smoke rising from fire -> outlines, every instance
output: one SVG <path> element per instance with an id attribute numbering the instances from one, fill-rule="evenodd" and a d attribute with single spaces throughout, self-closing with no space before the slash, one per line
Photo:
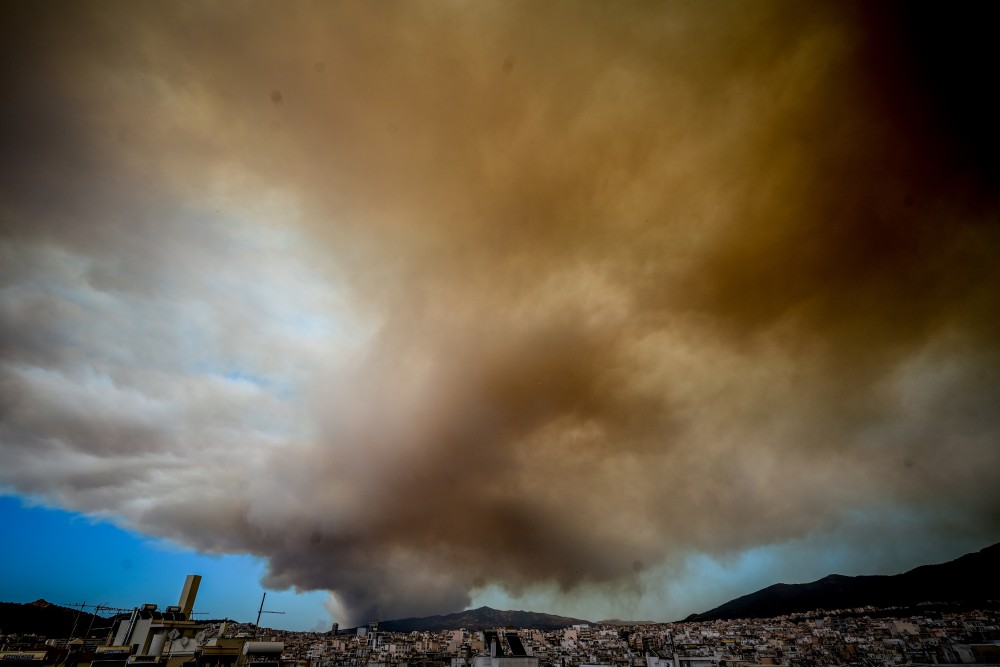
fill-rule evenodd
<path id="1" fill-rule="evenodd" d="M 343 623 L 454 611 L 487 585 L 518 594 L 544 587 L 564 596 L 644 595 L 642 572 L 664 567 L 664 609 L 669 609 L 670 573 L 687 553 L 727 558 L 749 549 L 843 531 L 860 515 L 905 511 L 917 517 L 909 539 L 994 541 L 999 536 L 1000 307 L 994 130 L 981 110 L 974 84 L 988 65 L 982 17 L 946 15 L 933 22 L 922 10 L 845 4 L 596 3 L 133 5 L 94 2 L 68 6 L 7 5 L 2 65 L 9 101 L 2 118 L 0 443 L 3 487 L 211 552 L 256 554 L 268 560 L 267 586 L 332 591 Z M 961 32 L 964 49 L 931 56 L 932 31 Z"/>

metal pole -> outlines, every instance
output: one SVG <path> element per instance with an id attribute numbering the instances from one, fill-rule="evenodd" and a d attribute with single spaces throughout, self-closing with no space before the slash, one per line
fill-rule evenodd
<path id="1" fill-rule="evenodd" d="M 75 615 L 73 624 L 70 635 L 70 639 L 74 638 L 76 628 L 79 618 L 79 616 L 83 609 L 87 605 L 85 600 L 81 603 L 77 603 L 69 606 L 79 607 Z"/>
<path id="2" fill-rule="evenodd" d="M 259 624 L 261 616 L 263 612 L 263 608 L 266 597 L 266 592 L 264 592 L 260 605 L 255 625 L 255 632 L 254 637 L 256 638 L 259 632 Z"/>
<path id="3" fill-rule="evenodd" d="M 104 605 L 100 604 L 94 607 L 94 613 L 91 618 L 90 623 L 86 634 L 84 638 L 85 640 L 89 638 L 89 634 L 92 629 L 93 623 L 97 615 L 100 611 L 104 609 Z"/>

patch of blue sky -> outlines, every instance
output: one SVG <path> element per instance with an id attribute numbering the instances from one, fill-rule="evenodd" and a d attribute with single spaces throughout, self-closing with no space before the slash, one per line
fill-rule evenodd
<path id="1" fill-rule="evenodd" d="M 248 366 L 238 368 L 226 365 L 220 365 L 210 360 L 204 360 L 190 367 L 192 373 L 221 378 L 230 383 L 259 391 L 285 404 L 289 404 L 301 397 L 302 389 L 298 379 L 286 373 L 267 372 L 265 369 Z"/>
<path id="2" fill-rule="evenodd" d="M 272 380 L 268 377 L 243 370 L 224 370 L 219 373 L 221 376 L 230 381 L 251 384 L 260 387 L 266 387 L 272 384 Z"/>
<path id="3" fill-rule="evenodd" d="M 203 578 L 196 603 L 197 618 L 230 618 L 244 622 L 254 621 L 264 590 L 259 583 L 267 567 L 262 559 L 247 554 L 231 555 L 203 554 L 160 540 L 154 540 L 82 514 L 43 507 L 12 495 L 0 495 L 0 524 L 5 528 L 5 548 L 0 550 L 0 570 L 8 574 L 0 580 L 0 601 L 28 602 L 41 598 L 62 605 L 85 602 L 129 609 L 150 601 L 162 607 L 177 603 L 186 574 L 200 574 Z M 261 622 L 264 626 L 297 630 L 328 629 L 330 618 L 323 604 L 327 597 L 325 592 L 268 591 L 266 609 L 286 612 L 281 615 L 266 615 Z"/>
<path id="4" fill-rule="evenodd" d="M 300 381 L 291 375 L 280 375 L 264 376 L 241 370 L 231 370 L 225 372 L 222 376 L 229 382 L 245 383 L 265 394 L 268 398 L 277 402 L 290 411 L 288 419 L 293 421 L 277 419 L 268 427 L 259 420 L 248 420 L 254 423 L 256 429 L 275 437 L 281 439 L 303 431 L 303 423 L 299 418 L 290 416 L 298 413 L 298 403 L 303 397 L 305 390 Z M 268 413 L 274 418 L 273 413 Z"/>

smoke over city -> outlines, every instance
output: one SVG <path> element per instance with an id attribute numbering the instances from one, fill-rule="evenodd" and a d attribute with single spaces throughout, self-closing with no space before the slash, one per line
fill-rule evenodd
<path id="1" fill-rule="evenodd" d="M 95 516 L 208 553 L 251 553 L 267 560 L 267 587 L 331 591 L 330 610 L 342 624 L 461 610 L 487 589 L 515 597 L 544 594 L 558 612 L 601 614 L 602 600 L 671 618 L 702 609 L 670 606 L 688 557 L 734 558 L 748 550 L 834 536 L 859 572 L 883 565 L 902 541 L 921 552 L 945 554 L 948 543 L 984 546 L 1000 538 L 1000 241 L 996 128 L 985 90 L 996 55 L 983 17 L 926 7 L 840 3 L 143 3 L 87 2 L 71 4 L 7 3 L 3 15 L 0 212 L 0 489 Z"/>

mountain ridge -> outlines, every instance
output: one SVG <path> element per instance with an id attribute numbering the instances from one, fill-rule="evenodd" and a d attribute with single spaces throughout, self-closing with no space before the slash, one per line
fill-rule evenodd
<path id="1" fill-rule="evenodd" d="M 1000 542 L 982 550 L 964 555 L 945 563 L 922 565 L 896 575 L 866 575 L 852 576 L 831 574 L 812 582 L 797 584 L 778 583 L 729 601 L 705 612 L 689 615 L 685 621 L 731 620 L 737 618 L 764 618 L 819 609 L 839 609 L 871 606 L 878 607 L 907 606 L 930 602 L 978 603 L 1000 598 L 1000 581 L 995 574 L 1000 568 Z"/>
<path id="2" fill-rule="evenodd" d="M 379 627 L 383 630 L 397 632 L 424 631 L 439 631 L 463 628 L 472 630 L 506 626 L 544 630 L 554 630 L 577 624 L 590 624 L 590 621 L 575 618 L 521 610 L 499 610 L 486 606 L 448 614 L 423 617 L 413 617 L 379 622 Z"/>
<path id="3" fill-rule="evenodd" d="M 68 637 L 72 634 L 79 637 L 90 630 L 92 634 L 106 634 L 110 617 L 101 616 L 55 604 L 41 598 L 32 602 L 24 603 L 0 602 L 0 631 L 10 634 L 36 634 L 48 637 Z M 104 627 L 103 633 L 96 633 L 96 629 Z"/>

